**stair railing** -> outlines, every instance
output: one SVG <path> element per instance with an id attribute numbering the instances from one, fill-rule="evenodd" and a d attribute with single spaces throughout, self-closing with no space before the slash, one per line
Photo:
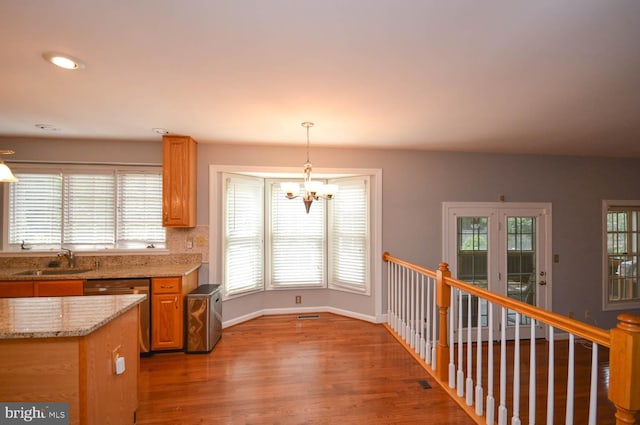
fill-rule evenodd
<path id="1" fill-rule="evenodd" d="M 556 338 L 563 333 L 568 334 L 568 350 L 564 423 L 569 425 L 574 423 L 575 377 L 575 345 L 578 339 L 592 351 L 589 386 L 588 425 L 597 425 L 597 414 L 599 347 L 609 348 L 609 379 L 608 398 L 615 406 L 616 425 L 635 424 L 640 406 L 640 317 L 628 314 L 621 314 L 616 328 L 607 331 L 452 278 L 447 263 L 440 263 L 438 270 L 433 271 L 384 253 L 383 259 L 387 264 L 387 328 L 477 423 L 508 425 L 520 425 L 524 415 L 530 424 L 536 423 L 536 402 L 546 397 L 546 424 L 559 423 L 555 408 L 556 381 L 555 362 Z M 546 394 L 536 394 L 538 374 L 535 358 L 543 354 L 536 347 L 536 327 L 544 326 L 547 341 L 547 379 Z M 523 356 L 521 332 L 530 332 L 528 356 Z M 527 400 L 522 399 L 520 379 L 528 380 Z M 506 335 L 507 323 L 514 329 L 513 341 L 507 341 Z M 507 374 L 512 378 L 511 394 L 507 394 Z M 493 335 L 494 322 L 500 324 L 499 335 Z M 499 359 L 493 343 L 499 339 Z M 520 408 L 528 404 L 528 413 L 522 413 Z M 499 375 L 495 376 L 495 363 L 499 364 Z M 480 311 L 486 312 L 482 320 L 477 316 Z M 522 369 L 528 370 L 528 376 L 523 378 Z M 506 360 L 511 356 L 511 369 Z M 524 364 L 524 357 L 528 357 L 528 363 Z M 493 393 L 497 385 L 498 394 Z"/>

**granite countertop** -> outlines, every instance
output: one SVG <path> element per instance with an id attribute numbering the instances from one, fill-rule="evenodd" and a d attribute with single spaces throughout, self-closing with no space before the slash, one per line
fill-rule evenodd
<path id="1" fill-rule="evenodd" d="M 125 278 L 150 277 L 162 277 L 185 276 L 199 269 L 202 263 L 198 262 L 183 264 L 125 265 L 110 267 L 99 267 L 95 269 L 75 268 L 77 269 L 55 268 L 13 268 L 0 270 L 0 281 L 17 281 L 81 279 L 79 280 L 92 279 Z M 44 274 L 19 274 L 34 270 L 45 270 Z M 48 270 L 56 273 L 54 274 L 46 274 Z M 69 269 L 69 273 L 64 272 Z"/>
<path id="2" fill-rule="evenodd" d="M 93 296 L 14 298 L 0 299 L 0 339 L 48 338 L 57 337 L 75 337 L 87 335 L 134 307 L 145 299 L 147 295 L 139 294 L 129 295 L 111 295 Z"/>

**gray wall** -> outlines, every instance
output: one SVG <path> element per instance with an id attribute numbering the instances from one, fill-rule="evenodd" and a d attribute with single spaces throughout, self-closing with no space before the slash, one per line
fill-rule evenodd
<path id="1" fill-rule="evenodd" d="M 603 312 L 601 306 L 601 200 L 606 199 L 640 199 L 640 159 L 615 159 L 411 151 L 362 149 L 311 148 L 311 160 L 316 168 L 381 168 L 383 172 L 383 186 L 382 249 L 394 255 L 430 268 L 436 268 L 441 258 L 441 202 L 448 201 L 497 202 L 500 195 L 504 195 L 507 202 L 550 202 L 553 206 L 553 226 L 552 253 L 560 255 L 560 262 L 553 265 L 553 310 L 564 315 L 573 310 L 579 319 L 588 308 L 599 326 L 607 328 L 615 325 L 615 317 L 621 312 Z M 11 160 L 147 162 L 156 163 L 161 161 L 161 143 L 116 141 L 115 146 L 110 142 L 18 139 L 0 138 L 0 149 L 14 149 L 16 153 Z M 272 166 L 301 166 L 306 157 L 305 148 L 217 145 L 200 144 L 198 162 L 198 224 L 209 224 L 209 182 L 208 169 L 210 164 Z M 259 298 L 243 297 L 224 305 L 234 310 L 234 317 L 245 314 L 253 309 L 293 307 L 289 295 L 269 295 Z M 343 308 L 349 307 L 350 296 L 331 296 L 326 293 L 308 291 L 311 305 L 321 305 L 332 298 Z M 374 315 L 372 310 L 361 313 Z"/>

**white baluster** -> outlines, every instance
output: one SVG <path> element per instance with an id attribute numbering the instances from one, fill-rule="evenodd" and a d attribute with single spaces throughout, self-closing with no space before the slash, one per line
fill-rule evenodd
<path id="1" fill-rule="evenodd" d="M 569 336 L 569 352 L 568 367 L 567 390 L 567 397 L 566 395 L 567 402 L 565 414 L 565 425 L 573 425 L 574 409 L 574 372 L 575 374 L 574 365 L 575 350 L 574 343 L 574 335 L 570 333 Z"/>
<path id="2" fill-rule="evenodd" d="M 421 327 L 421 338 L 420 349 L 421 347 L 420 357 L 428 363 L 427 359 L 428 329 L 429 296 L 427 276 L 423 275 L 421 276 L 422 300 Z"/>
<path id="3" fill-rule="evenodd" d="M 387 308 L 388 306 L 387 313 L 387 324 L 391 325 L 392 323 L 392 306 L 391 302 L 392 284 L 391 278 L 392 264 L 394 263 L 388 263 L 387 272 Z"/>
<path id="4" fill-rule="evenodd" d="M 514 425 L 520 425 L 521 422 L 519 417 L 520 387 L 520 314 L 515 311 L 515 331 L 514 364 L 513 394 L 513 414 L 511 424 Z"/>
<path id="5" fill-rule="evenodd" d="M 454 361 L 455 333 L 456 302 L 457 297 L 460 291 L 456 288 L 452 288 L 452 301 L 449 311 L 449 320 L 450 324 L 448 328 L 449 336 L 449 358 L 448 379 L 450 388 L 455 388 L 456 382 L 455 365 Z"/>
<path id="6" fill-rule="evenodd" d="M 426 330 L 426 334 L 425 357 L 425 361 L 427 364 L 431 364 L 431 329 L 430 325 L 431 321 L 430 313 L 431 309 L 435 309 L 435 297 L 432 303 L 431 298 L 431 278 L 427 278 L 427 284 L 426 288 L 427 294 L 427 306 L 426 317 L 427 319 L 425 325 Z"/>
<path id="7" fill-rule="evenodd" d="M 589 415 L 589 425 L 596 425 L 597 415 L 597 392 L 598 362 L 598 344 L 594 342 L 592 344 L 592 354 L 591 373 L 590 392 Z"/>
<path id="8" fill-rule="evenodd" d="M 436 371 L 436 348 L 437 340 L 438 336 L 436 330 L 437 320 L 437 316 L 439 312 L 436 303 L 436 281 L 433 279 L 431 279 L 433 295 L 432 312 L 432 318 L 431 322 L 432 328 L 432 335 L 431 358 L 431 362 L 432 370 Z M 441 338 L 446 338 L 446 335 L 442 335 Z"/>
<path id="9" fill-rule="evenodd" d="M 398 333 L 398 328 L 396 320 L 396 313 L 397 311 L 396 306 L 397 292 L 396 294 L 397 289 L 396 280 L 396 267 L 395 263 L 390 263 L 391 269 L 391 284 L 390 282 L 391 290 L 391 296 L 389 300 L 389 305 L 391 305 L 391 326 L 396 333 Z"/>
<path id="10" fill-rule="evenodd" d="M 405 336 L 404 341 L 410 344 L 411 340 L 411 286 L 410 284 L 411 280 L 410 275 L 411 271 L 408 269 L 406 269 L 405 278 L 405 286 L 406 290 L 405 297 L 405 308 L 406 306 L 405 315 Z"/>
<path id="11" fill-rule="evenodd" d="M 420 279 L 421 297 L 420 295 L 421 302 L 420 325 L 420 356 L 423 361 L 426 357 L 426 349 L 425 328 L 428 324 L 426 318 L 426 314 L 429 314 L 425 310 L 425 297 L 427 296 L 426 289 L 426 282 L 425 275 L 421 275 Z M 428 298 L 426 302 L 428 303 Z"/>
<path id="12" fill-rule="evenodd" d="M 462 369 L 463 365 L 462 336 L 462 327 L 463 323 L 462 316 L 462 300 L 463 294 L 460 290 L 458 301 L 458 361 L 457 380 L 457 394 L 460 398 L 464 396 L 464 373 Z"/>
<path id="13" fill-rule="evenodd" d="M 415 350 L 416 330 L 416 319 L 415 321 L 416 306 L 415 273 L 414 271 L 410 271 L 409 279 L 410 291 L 409 303 L 410 307 L 409 311 L 410 315 L 409 321 L 409 328 L 410 332 L 409 337 L 409 346 Z"/>
<path id="14" fill-rule="evenodd" d="M 495 400 L 493 392 L 494 379 L 494 371 L 493 364 L 494 360 L 493 347 L 494 342 L 493 335 L 493 305 L 491 302 L 487 302 L 488 312 L 488 344 L 487 367 L 488 368 L 487 375 L 487 388 L 486 411 L 486 425 L 494 425 L 495 419 Z"/>
<path id="15" fill-rule="evenodd" d="M 420 355 L 420 329 L 422 325 L 420 318 L 420 275 L 415 271 L 414 280 L 414 284 L 416 288 L 415 310 L 414 318 L 415 318 L 413 326 L 414 333 L 415 333 L 414 337 L 413 346 L 414 351 Z"/>
<path id="16" fill-rule="evenodd" d="M 473 299 L 470 293 L 467 297 L 467 350 L 466 370 L 467 368 L 466 377 L 465 391 L 466 399 L 466 403 L 469 407 L 473 405 L 473 392 L 474 390 L 472 374 L 472 345 L 473 347 L 472 338 L 472 305 Z"/>
<path id="17" fill-rule="evenodd" d="M 477 306 L 478 312 L 477 319 L 476 356 L 476 376 L 475 399 L 475 411 L 478 416 L 483 416 L 483 404 L 484 400 L 482 382 L 482 329 L 480 316 L 481 308 L 481 299 L 477 297 Z"/>
<path id="18" fill-rule="evenodd" d="M 405 277 L 406 273 L 406 269 L 402 266 L 400 282 L 401 286 L 401 298 L 400 318 L 401 318 L 400 322 L 401 330 L 400 335 L 402 339 L 406 341 L 406 321 L 405 323 L 406 317 L 406 281 Z"/>
<path id="19" fill-rule="evenodd" d="M 530 352 L 529 385 L 529 425 L 535 425 L 536 397 L 535 398 L 536 391 L 536 353 L 535 340 L 536 342 L 535 333 L 535 319 L 531 319 L 530 334 Z"/>
<path id="20" fill-rule="evenodd" d="M 547 415 L 546 424 L 553 424 L 554 416 L 554 378 L 555 374 L 554 367 L 554 328 L 551 326 L 549 326 L 549 341 L 548 364 L 548 373 L 547 402 Z"/>
<path id="21" fill-rule="evenodd" d="M 507 425 L 506 391 L 506 309 L 501 306 L 501 342 L 500 365 L 500 402 L 498 410 L 498 421 L 499 425 Z"/>

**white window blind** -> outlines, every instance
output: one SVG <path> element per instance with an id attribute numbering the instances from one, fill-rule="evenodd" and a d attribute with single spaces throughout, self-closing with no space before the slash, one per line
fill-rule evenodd
<path id="1" fill-rule="evenodd" d="M 62 167 L 44 165 L 40 167 L 27 166 L 16 172 L 19 181 L 8 186 L 8 201 L 5 210 L 9 220 L 6 242 L 10 249 L 20 249 L 23 240 L 27 247 L 35 249 L 58 249 L 62 243 L 73 249 L 139 248 L 151 241 L 161 246 L 166 239 L 161 220 L 162 196 L 162 176 L 160 167 L 149 168 L 118 166 L 98 166 L 94 169 L 69 165 Z"/>
<path id="2" fill-rule="evenodd" d="M 150 173 L 142 173 L 120 172 L 117 176 L 118 185 L 117 214 L 117 240 L 119 244 L 125 244 L 129 242 L 165 242 L 165 230 L 162 226 L 162 176 L 160 172 Z"/>
<path id="3" fill-rule="evenodd" d="M 339 191 L 335 198 L 329 203 L 329 230 L 328 234 L 330 258 L 329 265 L 329 287 L 341 287 L 359 291 L 368 291 L 369 249 L 369 176 L 360 176 L 350 178 L 336 179 L 330 182 L 339 186 Z"/>
<path id="4" fill-rule="evenodd" d="M 224 174 L 224 197 L 223 201 L 224 209 L 223 227 L 224 231 L 223 252 L 223 280 L 225 284 L 225 295 L 232 295 L 244 292 L 262 289 L 264 285 L 264 245 L 263 241 L 264 229 L 264 186 L 263 179 L 229 174 Z"/>
<path id="5" fill-rule="evenodd" d="M 269 286 L 274 287 L 301 286 L 318 286 L 325 285 L 325 257 L 326 245 L 325 228 L 326 224 L 325 215 L 325 205 L 327 201 L 321 200 L 313 202 L 309 214 L 307 214 L 302 200 L 298 198 L 293 200 L 287 199 L 281 190 L 279 181 L 268 180 L 271 195 L 268 242 L 269 240 L 270 260 Z"/>
<path id="6" fill-rule="evenodd" d="M 63 244 L 114 244 L 115 216 L 115 176 L 111 174 L 65 174 L 64 179 L 64 194 Z"/>
<path id="7" fill-rule="evenodd" d="M 9 202 L 11 206 L 9 210 L 9 219 L 8 240 L 10 244 L 20 244 L 24 241 L 27 245 L 34 245 L 59 244 L 61 240 L 62 228 L 62 175 L 58 172 L 52 173 L 41 173 L 35 174 L 15 173 L 20 182 L 9 185 Z"/>

